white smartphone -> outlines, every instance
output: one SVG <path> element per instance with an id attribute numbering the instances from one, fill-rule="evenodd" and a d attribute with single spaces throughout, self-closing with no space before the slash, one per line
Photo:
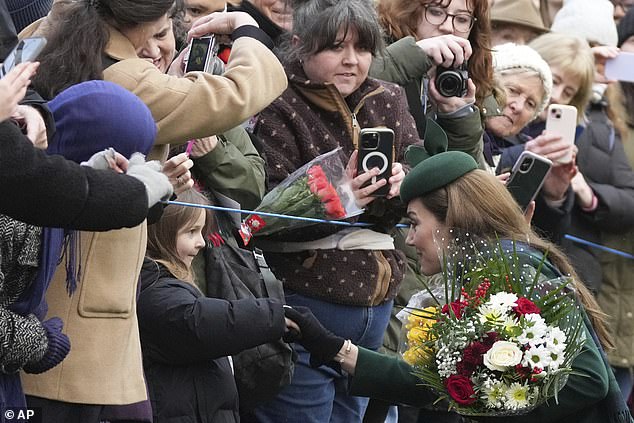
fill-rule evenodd
<path id="1" fill-rule="evenodd" d="M 46 44 L 46 39 L 42 37 L 32 37 L 30 38 L 25 38 L 19 41 L 18 43 L 4 60 L 1 68 L 0 66 L 0 78 L 4 77 L 15 66 L 21 63 L 34 61 Z"/>
<path id="2" fill-rule="evenodd" d="M 577 123 L 577 110 L 574 106 L 555 104 L 551 104 L 548 109 L 545 129 L 549 133 L 560 135 L 564 141 L 573 146 L 575 139 L 575 135 Z M 572 151 L 569 154 L 557 160 L 557 162 L 563 164 L 570 163 L 572 160 Z"/>
<path id="3" fill-rule="evenodd" d="M 634 82 L 634 53 L 620 52 L 615 58 L 606 60 L 604 73 L 607 79 L 621 81 Z"/>

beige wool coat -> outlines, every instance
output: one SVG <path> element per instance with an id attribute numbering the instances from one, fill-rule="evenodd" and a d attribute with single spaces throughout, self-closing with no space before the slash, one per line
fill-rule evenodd
<path id="1" fill-rule="evenodd" d="M 81 233 L 81 252 L 82 276 L 76 292 L 70 298 L 66 291 L 64 265 L 59 266 L 46 296 L 49 306 L 47 318 L 58 316 L 65 321 L 64 331 L 71 339 L 71 352 L 58 367 L 39 375 L 23 375 L 24 392 L 30 395 L 72 403 L 114 405 L 130 404 L 147 399 L 143 374 L 135 302 L 139 272 L 146 249 L 146 223 L 133 228 L 99 233 Z M 286 73 L 275 56 L 262 42 L 244 36 L 234 41 L 232 52 L 223 77 L 197 72 L 188 73 L 182 78 L 165 75 L 147 61 L 137 58 L 134 47 L 123 34 L 111 27 L 106 53 L 117 62 L 104 70 L 104 79 L 118 84 L 136 94 L 150 109 L 158 127 L 158 136 L 149 158 L 166 159 L 169 144 L 221 133 L 239 124 L 265 107 L 283 92 L 287 85 Z M 19 37 L 41 34 L 49 23 L 43 18 L 24 30 Z"/>

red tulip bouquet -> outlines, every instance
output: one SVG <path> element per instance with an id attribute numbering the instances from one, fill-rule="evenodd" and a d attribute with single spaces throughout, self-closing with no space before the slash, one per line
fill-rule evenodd
<path id="1" fill-rule="evenodd" d="M 429 286 L 427 298 L 434 304 L 424 308 L 414 307 L 401 312 L 404 320 L 401 352 L 405 361 L 412 365 L 415 373 L 424 384 L 437 392 L 440 400 L 447 400 L 450 408 L 463 415 L 480 416 L 516 415 L 526 413 L 549 400 L 557 401 L 557 393 L 565 384 L 572 371 L 571 364 L 580 351 L 585 341 L 583 318 L 568 278 L 547 279 L 542 273 L 546 258 L 537 259 L 512 242 L 504 243 L 499 241 L 494 245 L 467 237 L 452 237 L 460 243 L 443 252 L 444 278 L 443 294 Z M 530 266 L 525 263 L 526 256 L 535 260 Z"/>
<path id="2" fill-rule="evenodd" d="M 351 178 L 346 172 L 346 166 L 347 158 L 340 147 L 327 153 L 320 155 L 294 172 L 266 195 L 259 206 L 255 209 L 255 213 L 248 216 L 243 223 L 241 233 L 246 242 L 253 236 L 263 236 L 275 234 L 283 230 L 294 229 L 304 226 L 314 224 L 320 220 L 342 220 L 362 213 L 364 211 L 356 205 L 350 184 Z M 270 216 L 270 214 L 282 215 L 287 217 Z"/>

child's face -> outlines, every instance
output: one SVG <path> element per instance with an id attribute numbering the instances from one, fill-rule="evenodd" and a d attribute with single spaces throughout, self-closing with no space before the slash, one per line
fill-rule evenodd
<path id="1" fill-rule="evenodd" d="M 188 267 L 191 266 L 192 261 L 199 251 L 205 244 L 205 240 L 202 231 L 205 224 L 205 220 L 206 216 L 204 211 L 200 209 L 200 213 L 197 219 L 193 222 L 181 228 L 177 234 L 176 245 L 177 253 L 179 257 Z"/>

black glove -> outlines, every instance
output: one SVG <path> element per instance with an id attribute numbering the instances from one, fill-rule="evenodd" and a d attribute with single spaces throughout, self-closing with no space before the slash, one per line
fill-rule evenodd
<path id="1" fill-rule="evenodd" d="M 310 363 L 311 367 L 318 367 L 333 360 L 336 355 L 341 349 L 345 341 L 344 339 L 333 334 L 321 325 L 309 308 L 300 306 L 293 307 L 285 306 L 284 308 L 285 316 L 296 323 L 299 327 L 301 332 L 298 337 L 293 335 L 292 331 L 289 331 L 284 340 L 288 342 L 290 341 L 297 342 L 310 352 Z"/>
<path id="2" fill-rule="evenodd" d="M 54 317 L 42 323 L 46 331 L 48 342 L 48 348 L 42 359 L 35 363 L 29 363 L 23 367 L 24 371 L 28 373 L 37 374 L 42 373 L 58 365 L 67 355 L 70 349 L 70 342 L 68 337 L 62 332 L 63 322 L 59 317 Z"/>

